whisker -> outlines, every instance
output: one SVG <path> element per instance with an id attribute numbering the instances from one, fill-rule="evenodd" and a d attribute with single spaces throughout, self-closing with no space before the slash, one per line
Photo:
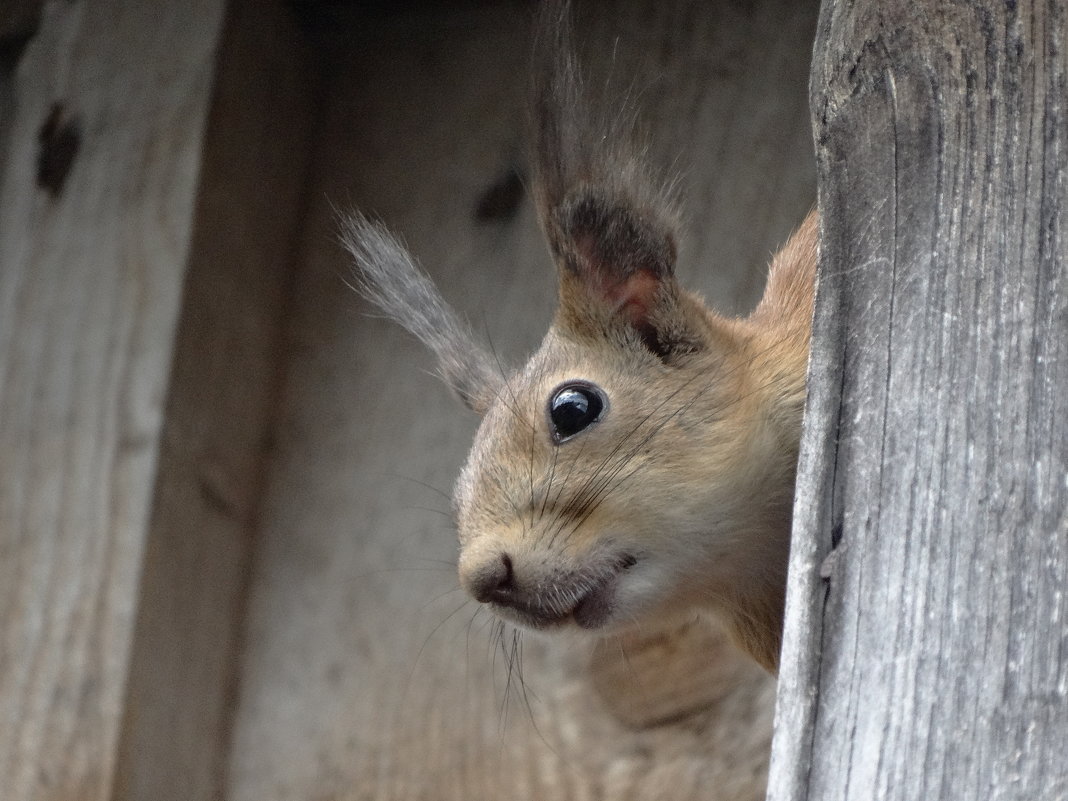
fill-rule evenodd
<path id="1" fill-rule="evenodd" d="M 504 398 L 502 392 L 498 392 L 497 397 L 513 415 L 517 420 L 522 421 L 523 417 L 520 410 L 520 405 L 512 384 L 515 375 L 507 370 L 502 361 L 487 327 L 485 330 L 488 346 L 502 380 L 502 388 L 507 391 L 511 404 Z"/>
<path id="2" fill-rule="evenodd" d="M 409 482 L 430 490 L 440 496 L 451 504 L 452 500 L 451 494 L 441 489 L 430 484 L 410 476 L 393 472 L 386 472 L 379 474 L 385 477 L 400 479 Z"/>
<path id="3" fill-rule="evenodd" d="M 571 533 L 577 531 L 588 519 L 605 498 L 620 487 L 623 483 L 638 471 L 640 464 L 609 487 L 607 481 L 603 491 L 600 496 L 586 511 L 583 515 L 571 528 Z M 790 377 L 782 375 L 756 388 L 751 392 L 745 395 L 734 398 L 728 403 L 718 407 L 711 417 L 721 414 L 723 410 L 750 397 L 755 394 L 769 388 L 780 381 Z M 663 426 L 661 424 L 647 436 L 632 450 L 631 455 L 646 444 Z M 614 478 L 622 469 L 629 457 L 626 457 L 617 469 L 611 473 L 610 478 Z M 676 414 L 688 408 L 678 410 Z"/>
<path id="4" fill-rule="evenodd" d="M 402 691 L 402 698 L 407 698 L 413 684 L 415 674 L 424 652 L 429 643 L 436 633 L 453 617 L 462 609 L 470 603 L 472 599 L 466 599 L 442 620 L 434 626 L 423 641 L 414 658 Z M 446 593 L 438 598 L 444 597 L 450 593 Z M 452 592 L 460 588 L 455 588 Z"/>
<path id="5" fill-rule="evenodd" d="M 555 508 L 559 503 L 560 499 L 567 488 L 576 465 L 580 463 L 589 438 L 583 438 L 576 453 L 574 455 L 570 464 L 567 474 L 564 479 L 560 484 L 556 495 L 553 499 L 552 504 Z M 550 546 L 555 540 L 555 535 L 550 542 Z M 560 450 L 556 449 L 557 453 Z"/>
<path id="6" fill-rule="evenodd" d="M 406 505 L 398 508 L 400 508 L 405 511 L 418 511 L 430 513 L 445 517 L 451 521 L 455 518 L 451 512 L 433 508 L 421 506 Z"/>
<path id="7" fill-rule="evenodd" d="M 534 461 L 535 451 L 536 425 L 532 419 L 530 427 L 530 445 L 528 471 L 530 496 L 529 500 L 530 506 L 529 508 L 533 509 L 535 504 L 534 475 Z"/>
<path id="8" fill-rule="evenodd" d="M 462 591 L 461 587 L 458 585 L 429 599 L 418 607 L 418 611 L 422 611 L 433 604 L 442 599 L 455 592 Z M 439 627 L 449 620 L 448 616 L 445 620 L 438 624 Z M 465 599 L 465 605 L 471 601 L 471 599 Z"/>
<path id="9" fill-rule="evenodd" d="M 443 567 L 399 567 L 381 568 L 350 575 L 346 576 L 345 581 L 350 582 L 369 578 L 385 574 L 389 574 L 401 572 L 420 572 L 451 575 L 455 575 L 455 565 L 452 570 L 447 569 Z"/>
<path id="10" fill-rule="evenodd" d="M 689 411 L 698 400 L 718 382 L 781 345 L 784 336 L 750 357 L 748 361 L 721 375 L 714 369 L 710 380 L 685 402 L 655 423 L 650 431 L 619 456 L 626 442 L 660 410 L 698 377 L 708 373 L 697 374 L 673 392 L 623 436 L 609 454 L 599 465 L 568 505 L 566 514 L 561 514 L 551 540 L 551 545 L 563 531 L 567 530 L 569 537 L 581 527 L 609 494 L 617 489 L 637 471 L 637 467 L 617 480 L 627 463 L 643 448 L 670 422 L 684 412 Z M 722 414 L 725 409 L 773 386 L 780 381 L 788 380 L 792 377 L 784 373 L 755 388 L 749 393 L 731 399 L 729 403 L 718 406 L 710 415 L 701 418 L 701 422 L 707 422 Z M 611 469 L 604 470 L 610 460 L 620 456 Z"/>
<path id="11" fill-rule="evenodd" d="M 546 507 L 551 494 L 552 486 L 558 461 L 560 448 L 553 448 L 553 454 L 548 475 L 545 489 L 543 495 L 542 504 L 538 514 L 539 518 L 543 517 L 545 512 Z"/>
<path id="12" fill-rule="evenodd" d="M 502 621 L 495 629 L 496 639 L 492 669 L 495 676 L 497 669 L 497 654 L 499 653 L 505 661 L 507 669 L 505 691 L 501 701 L 501 706 L 498 712 L 498 730 L 503 731 L 506 720 L 508 693 L 511 676 L 510 667 L 507 663 L 508 655 L 507 647 L 505 643 L 504 623 Z"/>
<path id="13" fill-rule="evenodd" d="M 426 562 L 450 567 L 450 568 L 455 569 L 456 565 L 456 559 L 437 559 L 429 557 L 410 557 L 417 561 Z"/>
<path id="14" fill-rule="evenodd" d="M 581 515 L 584 507 L 599 495 L 604 469 L 619 453 L 631 437 L 659 411 L 697 379 L 705 376 L 705 373 L 696 373 L 673 391 L 643 417 L 628 431 L 624 433 L 610 451 L 592 471 L 590 475 L 562 511 L 558 518 L 557 524 L 550 539 L 550 547 L 554 545 L 559 535 L 565 528 L 567 519 Z M 623 458 L 625 463 L 637 450 L 632 450 Z M 715 381 L 714 377 L 709 386 Z"/>
<path id="15" fill-rule="evenodd" d="M 537 696 L 530 688 L 524 676 L 523 639 L 517 633 L 518 653 L 517 666 L 519 687 L 521 688 L 522 697 L 530 724 L 537 736 L 553 755 L 559 759 L 560 755 L 557 750 L 546 738 L 537 723 L 533 710 L 531 698 L 536 702 L 540 702 Z"/>

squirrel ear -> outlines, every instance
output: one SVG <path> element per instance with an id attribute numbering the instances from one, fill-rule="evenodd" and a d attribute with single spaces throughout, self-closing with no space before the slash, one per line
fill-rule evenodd
<path id="1" fill-rule="evenodd" d="M 587 188 L 566 197 L 551 214 L 550 241 L 560 272 L 561 321 L 573 329 L 603 328 L 621 324 L 634 331 L 649 350 L 663 358 L 683 345 L 692 351 L 694 339 L 679 304 L 678 289 L 674 276 L 677 253 L 674 234 L 670 226 L 652 212 L 642 212 L 622 201 L 600 196 Z"/>
<path id="2" fill-rule="evenodd" d="M 479 344 L 466 324 L 446 302 L 433 283 L 399 241 L 382 226 L 372 222 L 359 213 L 340 217 L 341 241 L 355 259 L 353 288 L 422 341 L 436 355 L 439 375 L 467 407 L 481 415 L 486 412 L 504 385 L 503 370 L 494 357 Z"/>
<path id="3" fill-rule="evenodd" d="M 535 194 L 539 217 L 557 263 L 560 280 L 559 324 L 577 334 L 634 338 L 663 359 L 680 350 L 695 350 L 702 327 L 694 318 L 694 301 L 679 289 L 674 278 L 677 214 L 671 184 L 655 180 L 642 159 L 646 149 L 633 146 L 636 113 L 629 105 L 609 115 L 598 111 L 598 104 L 586 97 L 574 52 L 568 3 L 547 1 L 543 5 L 536 36 L 533 100 Z"/>

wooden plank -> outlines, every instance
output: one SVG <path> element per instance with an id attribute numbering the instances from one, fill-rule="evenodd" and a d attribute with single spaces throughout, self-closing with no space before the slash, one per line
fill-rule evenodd
<path id="1" fill-rule="evenodd" d="M 0 181 L 2 175 L 8 143 L 8 135 L 15 109 L 14 86 L 14 71 L 21 58 L 23 50 L 38 27 L 43 0 L 7 0 L 0 10 Z"/>
<path id="2" fill-rule="evenodd" d="M 38 26 L 41 10 L 45 0 L 5 0 L 5 4 L 0 10 L 0 61 L 5 57 L 7 48 L 13 47 L 20 48 L 25 39 L 33 34 Z"/>
<path id="3" fill-rule="evenodd" d="M 0 195 L 0 471 L 0 720 L 0 769 L 4 799 L 108 799 L 137 597 L 138 576 L 159 446 L 164 396 L 189 242 L 197 174 L 222 10 L 219 0 L 179 3 L 104 1 L 95 4 L 45 3 L 38 32 L 26 47 L 14 78 L 15 113 L 10 125 Z M 51 140 L 41 141 L 42 126 L 55 115 L 61 178 L 42 187 L 37 166 Z"/>
<path id="4" fill-rule="evenodd" d="M 146 548 L 114 798 L 151 801 L 208 801 L 222 796 L 239 642 L 266 454 L 279 377 L 281 333 L 303 208 L 318 93 L 302 36 L 287 10 L 276 3 L 247 0 L 232 5 L 227 21 L 204 148 L 193 238 L 169 395 L 153 512 Z"/>
<path id="5" fill-rule="evenodd" d="M 500 652 L 487 618 L 457 590 L 454 535 L 444 494 L 468 448 L 475 423 L 436 381 L 421 347 L 385 321 L 363 316 L 367 309 L 341 283 L 349 267 L 336 242 L 333 203 L 358 205 L 387 219 L 479 329 L 487 331 L 503 361 L 513 363 L 544 334 L 555 298 L 552 268 L 529 201 L 521 194 L 511 215 L 503 201 L 490 222 L 475 213 L 488 189 L 506 185 L 509 167 L 522 167 L 530 15 L 527 3 L 517 2 L 433 10 L 358 24 L 335 65 L 331 105 L 321 142 L 289 345 L 289 372 L 279 414 L 278 449 L 266 495 L 262 548 L 257 556 L 228 793 L 233 801 L 284 799 L 613 799 L 698 799 L 758 799 L 764 794 L 773 683 L 752 665 L 696 713 L 688 698 L 669 725 L 652 726 L 666 709 L 653 687 L 623 714 L 602 701 L 589 674 L 589 644 L 525 637 L 521 641 L 525 695 L 506 672 L 513 641 L 509 633 Z M 690 219 L 680 273 L 724 309 L 745 308 L 759 295 L 769 254 L 804 216 L 814 197 L 806 86 L 815 8 L 785 0 L 767 0 L 742 8 L 729 3 L 627 1 L 583 6 L 576 26 L 595 85 L 614 75 L 613 89 L 639 93 L 656 160 L 683 171 Z M 634 668 L 658 662 L 648 649 L 634 654 Z"/>
<path id="6" fill-rule="evenodd" d="M 932 2 L 827 3 L 821 14 L 812 82 L 823 228 L 806 431 L 803 442 L 770 799 L 1066 799 L 1068 792 L 1065 746 L 1068 741 L 1068 399 L 1068 219 L 1068 133 L 1064 102 L 1068 85 L 1068 21 L 1063 3 L 977 1 L 951 5 Z"/>

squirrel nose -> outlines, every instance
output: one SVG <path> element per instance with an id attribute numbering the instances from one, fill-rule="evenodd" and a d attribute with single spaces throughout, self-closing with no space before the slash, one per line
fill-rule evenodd
<path id="1" fill-rule="evenodd" d="M 483 603 L 492 602 L 505 605 L 513 604 L 517 593 L 512 558 L 506 553 L 502 553 L 498 559 L 491 560 L 486 564 L 479 567 L 469 579 L 469 590 L 476 600 Z"/>

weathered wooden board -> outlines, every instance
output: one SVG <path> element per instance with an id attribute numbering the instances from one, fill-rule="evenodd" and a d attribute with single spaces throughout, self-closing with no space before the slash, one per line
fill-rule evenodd
<path id="1" fill-rule="evenodd" d="M 0 527 L 0 793 L 6 799 L 109 799 L 137 595 L 139 569 L 159 449 L 165 391 L 189 245 L 197 177 L 223 5 L 219 0 L 182 3 L 103 1 L 95 3 L 46 2 L 36 35 L 28 42 L 13 77 L 0 189 Z"/>
<path id="2" fill-rule="evenodd" d="M 486 617 L 460 594 L 455 577 L 455 544 L 446 494 L 476 426 L 429 373 L 430 361 L 415 343 L 369 310 L 342 285 L 348 266 L 336 242 L 333 204 L 355 204 L 386 219 L 507 361 L 514 362 L 544 334 L 554 299 L 551 266 L 527 198 L 511 216 L 502 202 L 495 221 L 477 220 L 476 209 L 487 189 L 522 162 L 530 7 L 516 2 L 471 5 L 360 21 L 336 63 L 331 106 L 319 152 L 287 354 L 289 363 L 255 569 L 228 788 L 232 801 L 283 799 L 539 799 L 755 799 L 763 796 L 774 684 L 754 667 L 710 707 L 673 724 L 631 731 L 600 701 L 588 673 L 589 648 L 578 642 L 522 638 L 524 692 L 506 678 L 512 638 L 499 653 Z M 813 5 L 776 0 L 745 4 L 633 1 L 583 5 L 577 27 L 595 83 L 612 72 L 617 87 L 635 86 L 659 161 L 675 164 L 683 173 L 691 222 L 680 273 L 723 309 L 745 309 L 760 293 L 767 258 L 814 202 L 814 180 L 806 90 L 815 10 Z M 635 723 L 657 717 L 638 708 Z"/>
<path id="3" fill-rule="evenodd" d="M 4 61 L 9 54 L 16 55 L 21 46 L 27 38 L 33 34 L 39 24 L 40 12 L 45 0 L 5 0 L 4 6 L 0 6 L 0 62 Z"/>
<path id="4" fill-rule="evenodd" d="M 881 2 L 826 3 L 820 21 L 812 83 L 823 230 L 806 433 L 803 444 L 770 799 L 1068 799 L 1068 254 L 1068 9 L 1060 2 Z"/>
<path id="5" fill-rule="evenodd" d="M 231 4 L 223 39 L 204 146 L 182 315 L 179 322 L 151 524 L 145 548 L 138 611 L 113 801 L 210 801 L 221 798 L 237 669 L 237 659 L 267 450 L 281 370 L 280 339 L 289 293 L 311 157 L 318 94 L 300 33 L 290 13 L 277 2 L 239 0 Z"/>

